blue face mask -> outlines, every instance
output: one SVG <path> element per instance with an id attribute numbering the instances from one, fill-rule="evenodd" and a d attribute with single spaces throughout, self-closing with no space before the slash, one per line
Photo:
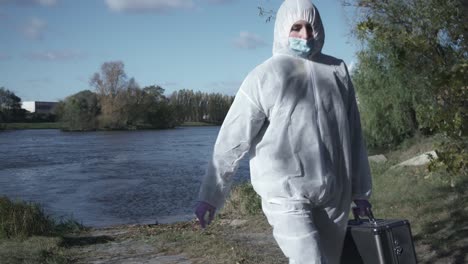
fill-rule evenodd
<path id="1" fill-rule="evenodd" d="M 314 39 L 312 38 L 308 39 L 310 40 L 306 40 L 299 38 L 297 38 L 289 37 L 289 46 L 290 50 L 294 52 L 297 56 L 304 58 L 306 58 L 310 55 L 314 48 Z"/>

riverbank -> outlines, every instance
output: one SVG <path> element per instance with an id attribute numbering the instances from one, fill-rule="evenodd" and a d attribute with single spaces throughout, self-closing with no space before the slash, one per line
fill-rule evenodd
<path id="1" fill-rule="evenodd" d="M 4 127 L 7 130 L 13 130 L 32 129 L 59 129 L 61 128 L 61 124 L 57 122 L 39 122 L 37 123 L 0 123 L 0 127 Z"/>
<path id="2" fill-rule="evenodd" d="M 201 230 L 195 221 L 191 221 L 171 224 L 118 226 L 100 229 L 91 229 L 54 237 L 33 236 L 25 240 L 0 240 L 0 259 L 11 259 L 13 263 L 192 263 L 253 263 L 276 264 L 287 262 L 272 237 L 270 227 L 260 210 L 258 199 L 249 185 L 242 185 L 235 188 L 225 208 L 207 229 Z M 377 218 L 394 218 L 409 219 L 420 264 L 455 264 L 468 263 L 468 231 L 465 226 L 468 221 L 468 195 L 466 191 L 468 187 L 468 177 L 460 175 L 449 175 L 443 171 L 429 172 L 425 166 L 403 167 L 394 167 L 394 165 L 433 148 L 433 139 L 429 138 L 405 143 L 395 151 L 384 153 L 388 160 L 381 163 L 371 162 L 374 189 L 372 199 L 374 213 Z M 35 257 L 43 262 L 31 261 Z"/>
<path id="3" fill-rule="evenodd" d="M 57 122 L 41 122 L 37 123 L 0 123 L 0 128 L 3 128 L 2 127 L 7 130 L 12 130 L 33 129 L 60 129 L 61 127 L 61 123 Z M 201 122 L 185 122 L 179 126 L 185 127 L 189 127 L 210 126 L 219 126 L 219 125 L 211 123 Z"/>
<path id="4" fill-rule="evenodd" d="M 202 122 L 184 122 L 181 126 L 185 127 L 185 126 L 189 127 L 193 126 L 197 127 L 198 126 L 221 126 L 218 124 Z"/>

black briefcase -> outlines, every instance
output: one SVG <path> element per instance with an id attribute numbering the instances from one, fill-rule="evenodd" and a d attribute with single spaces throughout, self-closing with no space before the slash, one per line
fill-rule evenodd
<path id="1" fill-rule="evenodd" d="M 368 214 L 369 219 L 361 219 L 357 216 L 357 212 L 353 210 L 355 220 L 349 220 L 342 253 L 341 264 L 416 264 L 417 260 L 415 251 L 409 222 L 407 220 L 389 219 L 375 219 L 370 208 Z"/>

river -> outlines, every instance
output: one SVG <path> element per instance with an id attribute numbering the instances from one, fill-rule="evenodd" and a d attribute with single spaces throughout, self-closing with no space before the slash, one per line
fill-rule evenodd
<path id="1" fill-rule="evenodd" d="M 46 213 L 56 218 L 67 218 L 72 217 L 87 226 L 100 227 L 123 224 L 138 224 L 169 223 L 193 218 L 193 211 L 202 177 L 220 127 L 182 127 L 168 130 L 122 131 L 102 132 L 63 132 L 59 130 L 17 130 L 0 132 L 0 196 L 4 195 L 14 200 L 18 199 L 41 204 Z M 245 158 L 241 163 L 234 181 L 239 182 L 247 180 L 249 176 L 248 162 Z"/>

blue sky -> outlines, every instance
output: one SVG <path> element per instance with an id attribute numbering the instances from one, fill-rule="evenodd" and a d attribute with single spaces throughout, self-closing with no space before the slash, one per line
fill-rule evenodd
<path id="1" fill-rule="evenodd" d="M 156 84 L 163 87 L 168 95 L 178 89 L 189 89 L 234 95 L 243 79 L 250 70 L 271 56 L 274 22 L 265 23 L 265 17 L 259 17 L 257 6 L 261 5 L 269 9 L 277 10 L 282 1 L 277 0 L 0 0 L 0 85 L 14 92 L 25 101 L 57 101 L 82 90 L 91 89 L 88 82 L 93 73 L 98 72 L 102 63 L 119 60 L 124 62 L 127 75 L 135 78 L 140 87 Z M 317 0 L 313 2 L 320 11 L 326 33 L 326 37 L 323 52 L 343 59 L 348 65 L 353 63 L 357 46 L 350 35 L 349 16 L 338 0 Z"/>

